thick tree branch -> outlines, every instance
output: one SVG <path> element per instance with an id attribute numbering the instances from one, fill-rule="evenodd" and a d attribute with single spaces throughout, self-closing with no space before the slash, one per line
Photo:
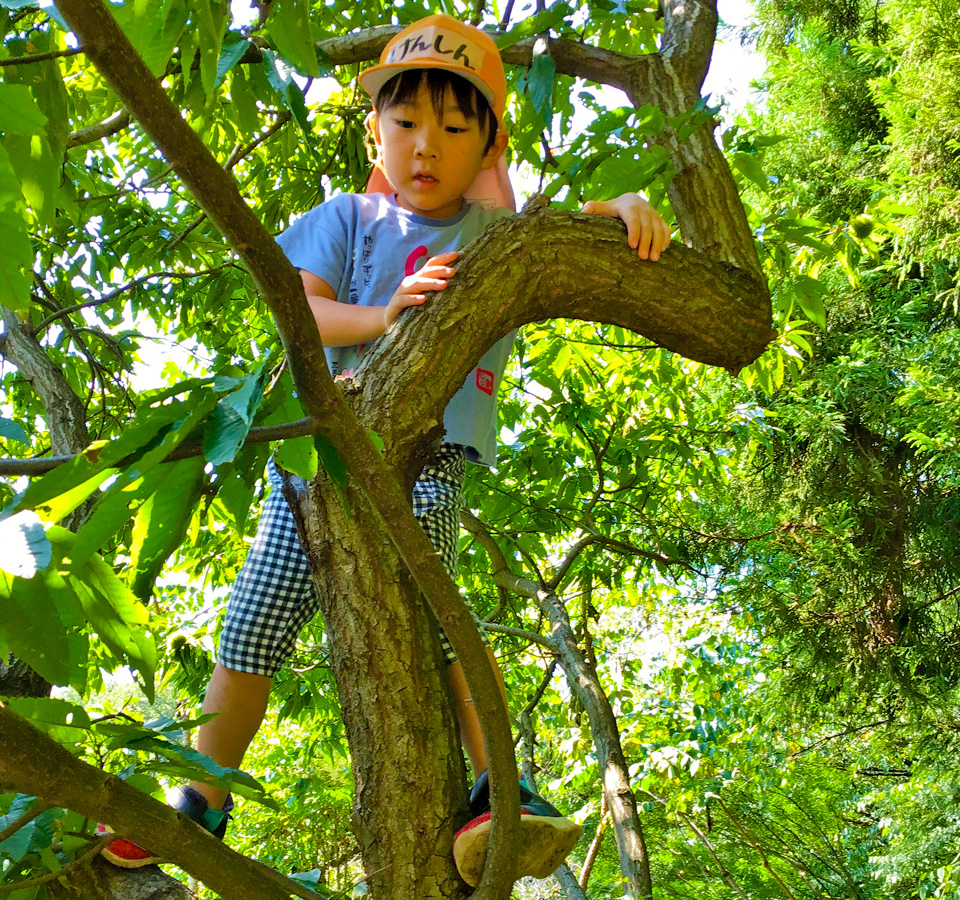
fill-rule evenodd
<path id="1" fill-rule="evenodd" d="M 484 623 L 484 630 L 489 632 L 502 634 L 513 637 L 516 637 L 529 642 L 538 644 L 554 654 L 558 652 L 556 647 L 550 638 L 539 634 L 522 629 L 490 623 Z"/>
<path id="2" fill-rule="evenodd" d="M 567 39 L 550 38 L 549 51 L 559 73 L 618 88 L 626 92 L 629 85 L 637 83 L 652 84 L 654 79 L 645 72 L 655 66 L 655 57 L 623 54 Z M 335 65 L 348 65 L 375 60 L 392 36 L 401 30 L 401 26 L 377 26 L 360 32 L 319 41 L 316 48 Z M 130 116 L 125 110 L 120 110 L 102 122 L 73 132 L 68 138 L 67 149 L 91 143 L 121 131 L 130 124 Z M 501 54 L 506 64 L 528 67 L 532 64 L 535 39 L 530 38 L 505 49 Z M 252 43 L 239 64 L 253 64 L 263 62 L 262 48 Z M 642 102 L 656 103 L 655 93 Z"/>
<path id="3" fill-rule="evenodd" d="M 627 84 L 626 73 L 632 78 L 642 77 L 637 72 L 651 65 L 654 55 L 640 56 L 612 51 L 567 39 L 549 39 L 549 52 L 560 73 L 612 86 L 625 90 Z M 401 30 L 403 26 L 377 26 L 363 31 L 318 41 L 316 48 L 336 65 L 348 65 L 375 60 L 392 37 Z M 535 38 L 529 38 L 502 50 L 501 55 L 505 64 L 528 67 L 532 64 Z M 240 62 L 260 62 L 263 53 L 257 45 L 252 45 Z"/>
<path id="4" fill-rule="evenodd" d="M 323 436 L 339 451 L 349 473 L 382 520 L 408 570 L 433 609 L 462 664 L 481 725 L 489 764 L 493 813 L 491 843 L 481 884 L 474 895 L 479 900 L 500 900 L 509 896 L 512 882 L 513 847 L 519 826 L 519 803 L 515 789 L 515 765 L 508 719 L 485 649 L 471 615 L 422 529 L 415 523 L 407 496 L 368 434 L 333 383 L 326 364 L 317 330 L 305 300 L 299 276 L 242 198 L 234 181 L 219 165 L 168 98 L 100 0 L 59 0 L 58 6 L 93 62 L 154 142 L 251 273 L 276 322 L 301 401 L 309 415 L 317 419 Z"/>
<path id="5" fill-rule="evenodd" d="M 170 860 L 226 898 L 244 898 L 255 896 L 260 900 L 287 900 L 291 894 L 301 895 L 302 889 L 275 871 L 230 849 L 204 829 L 171 808 L 149 797 L 115 776 L 89 766 L 0 703 L 0 784 L 37 797 L 42 802 L 71 809 L 90 819 L 104 821 L 117 831 L 150 847 L 164 858 Z"/>
<path id="6" fill-rule="evenodd" d="M 687 91 L 698 96 L 709 67 L 715 40 L 718 17 L 716 0 L 666 0 L 663 4 L 664 14 L 664 35 L 660 56 L 682 80 Z"/>
<path id="7" fill-rule="evenodd" d="M 485 350 L 512 329 L 527 323 L 562 317 L 621 325 L 691 359 L 737 371 L 757 358 L 775 334 L 770 326 L 771 310 L 765 287 L 748 273 L 683 246 L 673 244 L 657 263 L 641 261 L 627 245 L 623 224 L 609 219 L 541 208 L 495 224 L 460 252 L 457 276 L 443 292 L 430 296 L 424 307 L 405 310 L 389 332 L 368 350 L 356 375 L 362 391 L 359 413 L 384 440 L 391 454 L 410 459 L 432 423 L 438 431 L 442 411 Z M 371 373 L 390 371 L 389 385 Z"/>
<path id="8" fill-rule="evenodd" d="M 29 382 L 46 410 L 46 420 L 53 451 L 59 454 L 76 453 L 85 448 L 89 442 L 84 406 L 81 400 L 72 389 L 59 367 L 55 365 L 27 328 L 11 310 L 3 309 L 5 331 L 2 355 L 16 366 L 21 376 Z"/>

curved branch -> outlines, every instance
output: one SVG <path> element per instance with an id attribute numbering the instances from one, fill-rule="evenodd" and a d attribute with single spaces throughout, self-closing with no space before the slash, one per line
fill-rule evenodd
<path id="1" fill-rule="evenodd" d="M 445 291 L 430 296 L 425 306 L 404 311 L 391 330 L 368 350 L 357 373 L 362 397 L 356 409 L 400 459 L 413 458 L 440 421 L 442 411 L 485 350 L 510 331 L 524 324 L 554 318 L 573 318 L 623 326 L 689 358 L 736 372 L 756 359 L 775 335 L 771 325 L 771 306 L 765 286 L 744 270 L 673 243 L 657 263 L 641 261 L 627 245 L 623 223 L 600 217 L 541 209 L 496 223 L 460 252 L 457 277 Z"/>
<path id="2" fill-rule="evenodd" d="M 640 56 L 620 53 L 566 39 L 551 38 L 549 42 L 549 52 L 559 73 L 614 87 L 627 92 L 630 85 L 648 85 L 651 91 L 642 99 L 643 103 L 656 103 L 655 81 L 656 58 L 655 54 Z M 325 39 L 316 44 L 318 51 L 336 65 L 349 65 L 377 59 L 391 37 L 401 30 L 401 26 L 377 26 L 357 33 Z M 91 143 L 120 132 L 130 124 L 130 115 L 124 108 L 99 123 L 74 131 L 68 137 L 66 150 Z M 505 49 L 501 54 L 505 64 L 528 67 L 532 64 L 535 38 L 530 38 Z M 263 62 L 262 48 L 252 43 L 238 63 L 247 65 Z M 0 62 L 9 65 L 13 60 Z"/>
<path id="3" fill-rule="evenodd" d="M 31 384 L 45 410 L 45 417 L 53 451 L 61 454 L 78 452 L 87 446 L 89 439 L 83 402 L 70 385 L 60 368 L 52 361 L 31 333 L 27 325 L 21 322 L 15 313 L 4 308 L 2 313 L 5 330 L 3 345 L 3 356 L 16 366 L 21 376 Z"/>

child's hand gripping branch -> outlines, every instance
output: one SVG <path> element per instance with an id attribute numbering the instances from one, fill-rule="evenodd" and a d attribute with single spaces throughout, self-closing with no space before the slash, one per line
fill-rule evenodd
<path id="1" fill-rule="evenodd" d="M 638 256 L 645 260 L 656 261 L 669 244 L 671 239 L 669 227 L 649 202 L 636 193 L 626 193 L 610 201 L 587 201 L 582 208 L 583 213 L 619 218 L 626 224 L 628 232 L 628 245 L 638 251 Z"/>
<path id="2" fill-rule="evenodd" d="M 458 256 L 458 251 L 449 251 L 430 258 L 422 268 L 415 273 L 405 277 L 385 308 L 383 317 L 385 330 L 390 327 L 401 311 L 409 307 L 422 305 L 426 299 L 426 292 L 439 291 L 447 287 L 448 281 L 457 271 L 450 266 Z"/>

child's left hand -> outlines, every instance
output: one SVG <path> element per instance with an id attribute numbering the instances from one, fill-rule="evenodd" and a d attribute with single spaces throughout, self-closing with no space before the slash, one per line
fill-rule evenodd
<path id="1" fill-rule="evenodd" d="M 627 226 L 629 247 L 637 249 L 639 258 L 656 261 L 669 244 L 671 239 L 670 231 L 666 223 L 647 201 L 635 193 L 626 193 L 615 199 L 608 201 L 589 201 L 581 208 L 584 213 L 620 218 Z"/>

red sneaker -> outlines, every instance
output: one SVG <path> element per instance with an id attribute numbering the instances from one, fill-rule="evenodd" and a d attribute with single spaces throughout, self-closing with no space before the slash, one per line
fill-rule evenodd
<path id="1" fill-rule="evenodd" d="M 108 844 L 102 851 L 102 856 L 115 866 L 126 868 L 137 868 L 158 863 L 161 858 L 152 854 L 148 851 L 131 841 L 122 838 Z M 96 833 L 99 838 L 112 833 L 112 829 L 102 823 L 97 824 Z"/>
<path id="2" fill-rule="evenodd" d="M 166 798 L 168 805 L 199 824 L 222 841 L 234 806 L 232 796 L 228 794 L 222 811 L 209 809 L 206 799 L 190 786 L 178 786 L 168 792 Z M 137 868 L 158 863 L 163 858 L 153 854 L 131 841 L 124 839 L 119 839 L 108 844 L 102 852 L 103 857 L 116 866 L 127 868 Z M 103 836 L 113 833 L 111 828 L 100 822 L 96 829 L 97 836 Z"/>

